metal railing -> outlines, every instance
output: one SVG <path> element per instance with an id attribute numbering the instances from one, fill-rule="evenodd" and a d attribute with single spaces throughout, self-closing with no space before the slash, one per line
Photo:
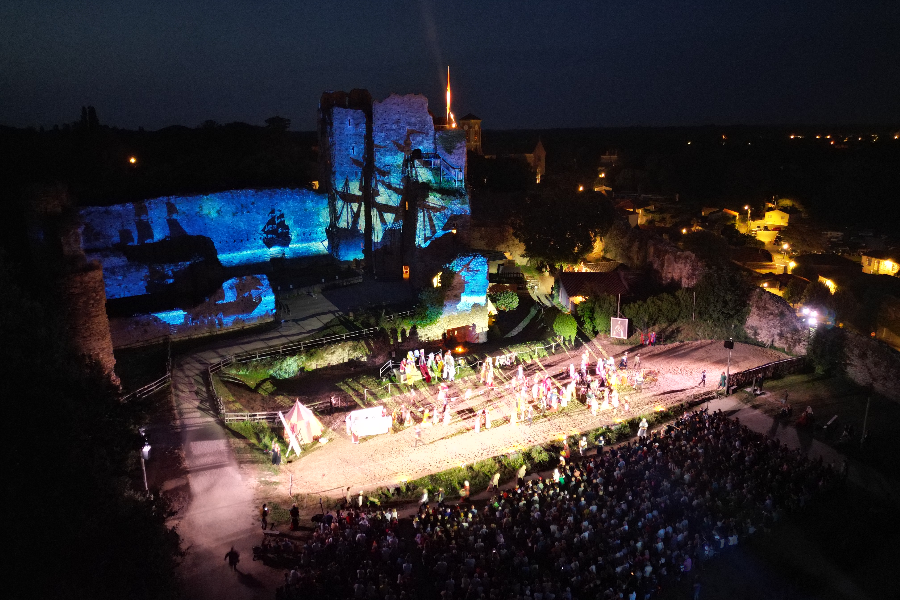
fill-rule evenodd
<path id="1" fill-rule="evenodd" d="M 453 165 L 448 162 L 438 153 L 422 153 L 422 162 L 427 164 L 430 169 L 438 171 L 440 182 L 443 183 L 444 179 L 444 173 L 447 173 L 448 178 L 452 182 L 454 186 L 461 186 L 464 181 L 464 175 L 462 169 Z"/>
<path id="2" fill-rule="evenodd" d="M 145 398 L 162 389 L 163 389 L 171 384 L 171 373 L 168 372 L 156 380 L 145 385 L 121 397 L 121 401 L 126 402 L 131 400 Z"/>
<path id="3" fill-rule="evenodd" d="M 304 340 L 289 343 L 257 351 L 251 351 L 230 355 L 214 363 L 208 364 L 206 368 L 207 385 L 219 415 L 223 417 L 227 414 L 231 415 L 242 414 L 255 414 L 253 413 L 225 413 L 224 402 L 216 390 L 212 379 L 212 375 L 235 363 L 246 362 L 288 354 L 295 351 L 302 351 L 308 348 L 317 347 L 351 339 L 355 339 L 373 336 L 383 328 L 374 327 L 308 340 Z M 384 316 L 385 321 L 393 321 L 398 318 L 413 314 L 412 309 Z M 277 416 L 277 412 L 273 414 Z"/>
<path id="4" fill-rule="evenodd" d="M 277 410 L 276 412 L 228 413 L 222 412 L 222 418 L 225 423 L 250 421 L 255 422 L 279 423 L 280 421 Z"/>
<path id="5" fill-rule="evenodd" d="M 772 362 L 735 373 L 730 374 L 728 383 L 729 387 L 741 387 L 751 384 L 755 378 L 760 377 L 767 378 L 778 377 L 793 373 L 804 368 L 806 364 L 805 357 L 795 357 Z"/>

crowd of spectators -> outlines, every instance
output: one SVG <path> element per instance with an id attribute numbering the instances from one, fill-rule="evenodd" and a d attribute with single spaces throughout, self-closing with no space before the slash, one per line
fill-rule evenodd
<path id="1" fill-rule="evenodd" d="M 702 563 L 779 520 L 786 513 L 800 510 L 818 493 L 839 481 L 839 475 L 828 465 L 812 460 L 720 414 L 701 411 L 685 415 L 662 431 L 559 467 L 557 480 L 534 477 L 494 496 L 480 509 L 471 503 L 422 505 L 412 521 L 398 520 L 395 510 L 351 510 L 329 516 L 312 538 L 297 548 L 295 565 L 278 591 L 278 599 L 311 598 L 401 599 L 428 598 L 475 600 L 566 600 L 592 598 L 645 599 L 683 577 L 692 577 Z"/>

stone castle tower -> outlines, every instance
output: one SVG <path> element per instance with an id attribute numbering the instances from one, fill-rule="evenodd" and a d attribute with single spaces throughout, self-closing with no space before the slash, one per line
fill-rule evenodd
<path id="1" fill-rule="evenodd" d="M 50 277 L 52 289 L 57 293 L 55 299 L 62 313 L 68 342 L 72 350 L 86 362 L 97 364 L 111 383 L 120 385 L 114 369 L 115 361 L 108 317 L 106 311 L 106 297 L 102 266 L 99 262 L 87 260 L 82 248 L 81 223 L 65 188 L 59 185 L 42 187 L 30 194 L 28 235 L 35 266 Z"/>

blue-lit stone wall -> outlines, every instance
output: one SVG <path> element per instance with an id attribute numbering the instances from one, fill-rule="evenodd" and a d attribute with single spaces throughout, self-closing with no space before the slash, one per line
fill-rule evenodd
<path id="1" fill-rule="evenodd" d="M 326 196 L 308 190 L 292 189 L 238 190 L 205 195 L 178 197 L 163 197 L 145 201 L 104 207 L 86 207 L 81 210 L 83 246 L 89 259 L 99 260 L 104 266 L 107 298 L 111 299 L 146 294 L 153 285 L 171 282 L 175 272 L 186 267 L 189 263 L 150 264 L 127 259 L 124 248 L 188 235 L 208 238 L 212 243 L 220 263 L 225 266 L 250 265 L 267 262 L 271 257 L 293 258 L 326 254 L 329 249 L 325 230 L 328 223 L 328 205 Z"/>
<path id="2" fill-rule="evenodd" d="M 274 320 L 275 311 L 275 297 L 266 275 L 252 275 L 226 280 L 221 288 L 199 305 L 124 318 L 114 318 L 109 321 L 113 344 L 117 347 L 139 345 L 169 336 L 174 339 L 215 334 L 226 329 L 263 323 Z"/>
<path id="3" fill-rule="evenodd" d="M 383 238 L 385 230 L 400 229 L 403 211 L 403 163 L 411 152 L 418 149 L 425 155 L 439 154 L 446 162 L 443 173 L 438 161 L 417 161 L 411 166 L 418 181 L 430 183 L 429 195 L 418 202 L 415 241 L 417 247 L 426 247 L 435 239 L 451 232 L 452 227 L 446 226 L 451 216 L 469 214 L 469 201 L 464 186 L 454 188 L 448 181 L 449 170 L 446 164 L 465 171 L 465 137 L 435 131 L 432 117 L 428 111 L 427 97 L 420 95 L 392 96 L 381 102 L 375 102 L 373 108 L 373 135 L 375 151 L 375 204 L 373 219 L 373 238 L 376 249 Z"/>
<path id="4" fill-rule="evenodd" d="M 429 185 L 428 197 L 416 199 L 416 211 L 415 243 L 418 248 L 427 247 L 434 239 L 450 233 L 454 227 L 453 216 L 469 215 L 469 200 L 462 181 L 465 170 L 466 152 L 464 135 L 459 131 L 436 132 L 426 96 L 418 95 L 392 95 L 383 101 L 372 103 L 372 137 L 374 166 L 371 184 L 373 193 L 372 224 L 372 244 L 374 250 L 399 243 L 406 208 L 403 196 L 404 162 L 416 149 L 427 158 L 408 164 L 412 178 Z M 363 109 L 326 106 L 325 110 L 330 111 L 323 121 L 327 138 L 319 146 L 328 149 L 329 173 L 324 174 L 333 192 L 334 227 L 333 239 L 340 240 L 340 247 L 331 249 L 342 259 L 361 258 L 365 218 L 362 212 L 362 193 L 365 161 L 366 113 Z"/>
<path id="5" fill-rule="evenodd" d="M 463 312 L 470 311 L 474 305 L 486 306 L 487 302 L 488 280 L 488 261 L 482 254 L 469 254 L 458 256 L 447 266 L 457 273 L 457 277 L 462 281 L 461 289 L 454 285 L 454 293 L 448 297 L 445 303 L 445 312 Z"/>
<path id="6" fill-rule="evenodd" d="M 488 282 L 488 261 L 483 255 L 472 253 L 465 253 L 458 256 L 443 268 L 455 270 L 455 275 L 446 291 L 444 308 L 441 316 L 436 323 L 417 329 L 421 340 L 436 340 L 446 337 L 473 343 L 481 343 L 487 341 L 488 322 L 487 298 Z"/>

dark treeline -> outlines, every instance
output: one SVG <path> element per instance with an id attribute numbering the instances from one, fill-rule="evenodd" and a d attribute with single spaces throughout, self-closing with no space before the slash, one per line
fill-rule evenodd
<path id="1" fill-rule="evenodd" d="M 0 127 L 0 152 L 5 157 L 0 166 L 0 178 L 16 189 L 52 182 L 62 182 L 80 205 L 102 205 L 169 195 L 204 193 L 243 188 L 302 187 L 315 180 L 315 132 L 289 132 L 290 121 L 277 117 L 269 119 L 266 126 L 255 126 L 243 123 L 220 124 L 209 121 L 195 128 L 175 126 L 155 131 L 132 131 L 105 127 L 99 123 L 95 113 L 87 112 L 81 121 L 44 131 Z"/>

